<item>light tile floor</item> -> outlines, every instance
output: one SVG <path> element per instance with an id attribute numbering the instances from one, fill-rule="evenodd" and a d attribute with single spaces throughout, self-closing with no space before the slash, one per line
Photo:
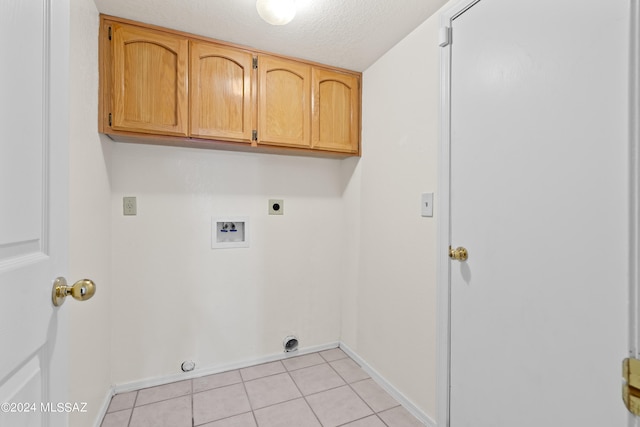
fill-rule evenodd
<path id="1" fill-rule="evenodd" d="M 324 351 L 222 373 L 116 395 L 112 399 L 106 415 L 101 427 L 334 427 L 423 427 L 422 423 L 415 418 L 379 386 L 350 358 L 340 348 Z"/>

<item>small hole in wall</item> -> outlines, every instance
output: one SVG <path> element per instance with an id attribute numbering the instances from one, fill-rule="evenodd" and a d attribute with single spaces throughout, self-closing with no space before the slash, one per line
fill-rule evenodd
<path id="1" fill-rule="evenodd" d="M 285 352 L 292 352 L 297 350 L 298 348 L 298 339 L 294 336 L 289 336 L 284 339 L 283 343 Z"/>

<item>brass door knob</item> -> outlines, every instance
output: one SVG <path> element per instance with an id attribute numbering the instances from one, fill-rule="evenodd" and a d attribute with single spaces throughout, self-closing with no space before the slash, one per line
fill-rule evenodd
<path id="1" fill-rule="evenodd" d="M 450 246 L 449 248 L 449 257 L 454 260 L 461 261 L 466 261 L 468 258 L 468 253 L 467 249 L 463 247 L 459 247 L 453 250 Z"/>
<path id="2" fill-rule="evenodd" d="M 73 286 L 67 286 L 67 280 L 63 277 L 58 277 L 54 282 L 52 292 L 52 301 L 55 307 L 61 306 L 64 302 L 66 297 L 70 295 L 75 299 L 81 301 L 88 300 L 95 294 L 96 286 L 94 282 L 88 279 L 85 279 L 75 282 Z"/>

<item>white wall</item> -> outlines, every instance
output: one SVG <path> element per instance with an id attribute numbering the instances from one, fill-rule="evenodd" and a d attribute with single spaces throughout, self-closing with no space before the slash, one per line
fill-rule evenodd
<path id="1" fill-rule="evenodd" d="M 344 294 L 342 340 L 420 409 L 435 419 L 436 313 L 436 218 L 420 217 L 420 194 L 437 190 L 437 160 L 439 85 L 438 15 L 429 19 L 363 73 L 363 154 L 345 197 L 351 223 L 359 225 L 349 238 L 356 243 L 358 256 L 346 275 L 351 278 Z"/>
<path id="2" fill-rule="evenodd" d="M 114 143 L 96 133 L 98 16 L 92 0 L 72 0 L 71 277 L 91 277 L 99 284 L 95 298 L 82 304 L 73 304 L 72 323 L 80 333 L 72 333 L 72 400 L 94 402 L 85 418 L 72 417 L 72 426 L 90 425 L 111 384 L 120 385 L 179 373 L 182 360 L 195 360 L 200 370 L 281 353 L 282 338 L 292 332 L 300 337 L 301 349 L 342 340 L 427 414 L 435 416 L 435 219 L 419 217 L 419 193 L 436 189 L 438 78 L 437 20 L 428 20 L 363 74 L 363 158 L 336 160 Z M 211 216 L 241 215 L 250 216 L 251 246 L 247 249 L 210 249 Z M 138 216 L 128 217 L 122 215 L 122 196 L 137 196 Z M 267 216 L 267 199 L 284 198 L 285 216 Z"/>
<path id="3" fill-rule="evenodd" d="M 340 160 L 114 143 L 113 150 L 111 213 L 113 276 L 112 309 L 112 361 L 113 382 L 121 384 L 179 373 L 182 360 L 194 360 L 200 368 L 213 368 L 227 364 L 282 353 L 282 338 L 293 333 L 299 337 L 301 349 L 338 341 L 340 337 L 340 290 L 344 285 L 344 266 L 351 259 L 343 244 L 348 229 L 343 217 L 342 194 L 345 186 Z M 250 216 L 250 248 L 210 249 L 211 217 L 230 215 Z M 138 216 L 122 216 L 122 196 L 137 196 Z M 284 216 L 268 216 L 268 198 L 283 198 Z"/>
<path id="4" fill-rule="evenodd" d="M 70 426 L 84 427 L 93 425 L 100 412 L 111 384 L 110 371 L 110 264 L 110 190 L 108 161 L 111 144 L 105 139 L 101 140 L 97 132 L 98 53 L 97 44 L 98 13 L 92 0 L 71 0 L 70 99 L 70 252 L 69 281 L 73 282 L 85 277 L 94 280 L 97 286 L 96 294 L 92 299 L 81 303 L 68 301 L 63 308 L 70 312 L 70 402 L 87 402 L 87 413 L 71 413 Z"/>

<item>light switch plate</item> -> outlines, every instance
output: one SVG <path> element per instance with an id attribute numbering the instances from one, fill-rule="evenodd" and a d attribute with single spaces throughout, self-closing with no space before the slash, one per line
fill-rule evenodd
<path id="1" fill-rule="evenodd" d="M 424 217 L 433 217 L 433 193 L 422 193 L 421 198 L 421 215 Z"/>

